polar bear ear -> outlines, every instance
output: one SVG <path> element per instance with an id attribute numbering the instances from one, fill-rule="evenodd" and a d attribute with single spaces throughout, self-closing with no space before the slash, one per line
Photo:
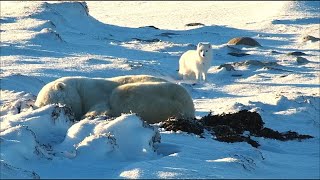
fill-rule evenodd
<path id="1" fill-rule="evenodd" d="M 62 82 L 59 82 L 55 83 L 55 90 L 64 90 L 66 85 L 67 84 L 65 84 Z"/>
<path id="2" fill-rule="evenodd" d="M 209 48 L 212 49 L 212 46 L 209 42 Z"/>

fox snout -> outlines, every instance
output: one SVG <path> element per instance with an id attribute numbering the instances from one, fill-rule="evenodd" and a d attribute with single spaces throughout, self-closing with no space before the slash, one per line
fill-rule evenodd
<path id="1" fill-rule="evenodd" d="M 200 51 L 200 55 L 201 57 L 205 57 L 205 52 L 204 51 Z"/>

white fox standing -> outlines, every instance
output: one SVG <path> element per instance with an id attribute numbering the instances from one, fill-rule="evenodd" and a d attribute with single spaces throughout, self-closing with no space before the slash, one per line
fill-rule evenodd
<path id="1" fill-rule="evenodd" d="M 212 55 L 212 47 L 210 43 L 199 42 L 196 50 L 190 50 L 186 52 L 180 57 L 179 64 L 179 73 L 183 78 L 184 79 L 191 79 L 192 75 L 198 82 L 202 77 L 202 80 L 206 81 L 207 72 L 211 65 Z"/>

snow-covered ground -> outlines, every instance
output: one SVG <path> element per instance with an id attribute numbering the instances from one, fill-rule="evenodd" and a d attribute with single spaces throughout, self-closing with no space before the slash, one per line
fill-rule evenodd
<path id="1" fill-rule="evenodd" d="M 1 87 L 0 112 L 1 178 L 210 178 L 320 178 L 319 166 L 320 108 L 320 41 L 303 41 L 303 37 L 310 35 L 319 38 L 320 24 L 320 1 L 311 1 L 247 2 L 243 1 L 233 2 L 160 1 L 148 2 L 132 1 L 80 2 L 5 2 L 1 1 Z M 210 111 L 214 114 L 236 112 L 243 109 L 259 112 L 266 126 L 281 132 L 290 130 L 314 136 L 314 138 L 300 141 L 281 141 L 254 137 L 262 146 L 255 148 L 246 143 L 228 143 L 216 141 L 208 135 L 204 138 L 182 132 L 171 132 L 144 124 L 135 114 L 123 115 L 111 121 L 101 117 L 75 122 L 69 109 L 61 105 L 50 105 L 37 109 L 32 108 L 35 99 L 43 85 L 60 77 L 66 76 L 109 77 L 131 74 L 147 74 L 162 77 L 185 87 L 192 96 L 198 118 L 207 115 Z M 207 82 L 193 85 L 180 79 L 177 74 L 179 57 L 187 50 L 194 49 L 199 41 L 212 42 L 214 55 Z M 263 47 L 227 46 L 227 42 L 234 37 L 250 37 L 258 41 Z M 297 57 L 286 54 L 297 51 L 302 52 L 308 61 L 301 63 L 297 61 Z M 263 62 L 273 62 L 271 66 L 240 63 L 248 60 L 255 60 Z M 225 68 L 218 68 L 221 64 L 240 62 L 234 65 L 235 71 L 229 71 Z M 234 49 L 251 55 L 240 57 L 228 55 Z M 189 23 L 201 23 L 205 26 L 184 26 Z"/>

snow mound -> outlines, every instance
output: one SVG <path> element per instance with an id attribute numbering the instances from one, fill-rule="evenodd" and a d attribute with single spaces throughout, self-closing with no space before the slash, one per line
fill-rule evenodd
<path id="1" fill-rule="evenodd" d="M 138 38 L 139 39 L 145 39 L 149 37 L 158 33 L 156 29 L 144 28 L 135 28 L 121 27 L 113 25 L 107 24 L 102 23 L 93 17 L 89 15 L 89 10 L 86 2 L 44 2 L 38 4 L 38 10 L 29 17 L 38 21 L 38 25 L 32 28 L 33 30 L 37 31 L 33 37 L 31 42 L 37 43 L 48 36 L 50 41 L 52 39 L 70 43 L 79 45 L 83 45 L 83 41 L 86 41 L 87 44 L 92 44 L 96 45 L 101 43 L 101 41 L 110 40 L 122 40 L 126 41 Z M 51 29 L 48 33 L 47 29 Z M 42 38 L 38 38 L 39 35 Z"/>
<path id="2" fill-rule="evenodd" d="M 40 146 L 36 140 L 36 136 L 34 132 L 29 129 L 25 126 L 20 126 L 20 125 L 8 129 L 4 131 L 0 132 L 0 136 L 1 136 L 0 140 L 1 150 L 1 159 L 7 162 L 9 162 L 15 165 L 15 164 L 19 165 L 22 161 L 26 160 L 35 159 L 39 156 L 43 155 L 42 150 Z"/>
<path id="3" fill-rule="evenodd" d="M 0 129 L 1 133 L 4 132 L 12 127 L 19 126 L 25 126 L 35 134 L 37 141 L 41 144 L 46 145 L 50 145 L 62 142 L 64 139 L 68 129 L 74 122 L 74 118 L 73 114 L 70 109 L 64 106 L 56 105 L 48 105 L 30 112 L 22 112 L 22 113 L 6 117 L 1 117 L 2 124 Z"/>
<path id="4" fill-rule="evenodd" d="M 34 40 L 31 42 L 40 44 L 45 43 L 50 43 L 54 42 L 61 43 L 65 42 L 58 33 L 54 30 L 50 28 L 45 28 L 40 31 L 40 32 L 35 34 L 33 38 Z"/>
<path id="5" fill-rule="evenodd" d="M 32 15 L 33 18 L 43 19 L 47 19 L 47 18 L 51 19 L 51 22 L 57 26 L 63 26 L 69 24 L 71 25 L 76 23 L 75 22 L 79 23 L 79 21 L 75 21 L 81 18 L 83 25 L 85 24 L 87 20 L 89 15 L 88 13 L 89 11 L 87 6 L 85 2 L 68 2 L 52 3 L 44 2 L 41 6 L 41 11 L 37 13 Z M 73 19 L 71 18 L 76 18 L 77 19 Z"/>
<path id="6" fill-rule="evenodd" d="M 57 34 L 61 34 L 66 33 L 65 35 L 69 34 L 75 35 L 80 37 L 82 35 L 95 33 L 96 35 L 100 34 L 101 35 L 105 35 L 109 33 L 107 31 L 103 31 L 108 25 L 103 24 L 95 19 L 89 15 L 89 10 L 87 6 L 86 2 L 61 2 L 57 3 L 53 2 L 47 3 L 49 2 L 44 2 L 41 6 L 40 11 L 32 15 L 32 18 L 38 19 L 50 22 L 49 26 L 54 26 L 54 30 L 55 30 Z M 43 24 L 43 28 L 47 28 L 48 24 Z"/>
<path id="7" fill-rule="evenodd" d="M 43 81 L 35 77 L 29 76 L 24 75 L 19 73 L 14 73 L 16 74 L 3 75 L 5 76 L 1 77 L 1 90 L 12 90 L 18 92 L 23 91 L 32 93 L 33 95 L 37 95 L 39 91 L 45 84 Z"/>
<path id="8" fill-rule="evenodd" d="M 0 162 L 1 173 L 0 175 L 2 179 L 40 179 L 40 176 L 34 172 L 32 171 L 23 170 L 23 169 L 12 166 L 6 163 L 2 160 Z"/>
<path id="9" fill-rule="evenodd" d="M 114 159 L 113 157 L 117 157 L 117 159 L 128 160 L 138 160 L 152 157 L 155 153 L 155 144 L 160 143 L 160 135 L 158 131 L 144 122 L 137 116 L 133 114 L 124 114 L 114 120 L 108 121 L 97 119 L 89 120 L 85 119 L 75 124 L 70 128 L 64 141 L 56 147 L 56 151 L 60 151 L 65 157 L 75 158 Z M 96 153 L 92 153 L 93 150 Z"/>
<path id="10" fill-rule="evenodd" d="M 39 31 L 40 31 L 47 28 L 49 29 L 53 29 L 57 27 L 56 26 L 52 21 L 48 20 L 43 20 L 45 21 L 39 21 L 38 24 L 37 23 L 34 27 L 30 28 L 30 30 Z"/>
<path id="11" fill-rule="evenodd" d="M 18 114 L 22 112 L 27 112 L 32 111 L 35 100 L 35 96 L 32 95 L 28 93 L 21 95 L 21 92 L 18 99 L 14 100 L 13 100 L 3 103 L 1 106 L 0 112 L 2 116 L 8 116 Z M 6 94 L 6 93 L 11 94 L 9 91 L 9 93 L 6 91 L 1 91 L 1 93 Z"/>
<path id="12" fill-rule="evenodd" d="M 99 160 L 103 160 L 108 158 L 108 155 L 112 155 L 110 154 L 117 149 L 116 139 L 111 134 L 107 133 L 102 133 L 104 134 L 96 134 L 85 137 L 80 143 L 75 146 L 76 148 L 77 154 L 77 158 L 80 158 L 85 159 L 89 157 L 91 159 Z M 91 152 L 96 152 L 94 153 Z"/>

